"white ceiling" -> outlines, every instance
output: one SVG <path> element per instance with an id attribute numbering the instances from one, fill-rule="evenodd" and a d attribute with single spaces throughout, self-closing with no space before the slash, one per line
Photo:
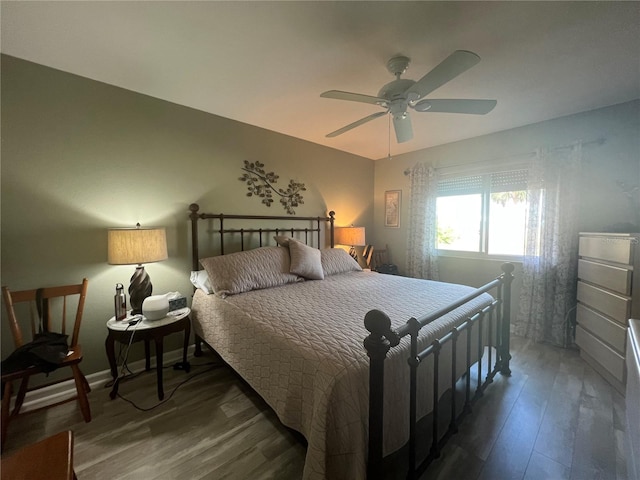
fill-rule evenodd
<path id="1" fill-rule="evenodd" d="M 386 157 L 389 148 L 387 117 L 380 118 L 332 139 L 325 134 L 379 110 L 378 106 L 321 98 L 319 93 L 332 89 L 375 95 L 382 85 L 394 79 L 385 68 L 386 60 L 400 53 L 413 60 L 403 78 L 419 79 L 455 50 L 472 50 L 482 58 L 480 63 L 431 94 L 428 98 L 476 98 L 497 99 L 497 107 L 486 116 L 411 112 L 415 139 L 399 145 L 391 135 L 391 154 L 398 154 L 640 98 L 640 2 L 186 2 L 1 1 L 1 49 L 3 53 L 239 121 L 373 159 Z"/>

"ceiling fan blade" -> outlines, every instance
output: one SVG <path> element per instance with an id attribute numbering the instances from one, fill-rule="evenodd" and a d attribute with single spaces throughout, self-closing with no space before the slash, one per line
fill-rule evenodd
<path id="1" fill-rule="evenodd" d="M 497 100 L 463 99 L 427 99 L 416 103 L 413 108 L 417 111 L 422 112 L 460 113 L 467 114 L 483 115 L 489 113 L 497 104 Z"/>
<path id="2" fill-rule="evenodd" d="M 387 110 L 382 112 L 377 112 L 361 119 L 348 125 L 326 135 L 326 137 L 330 138 L 335 137 L 344 133 L 352 129 L 370 121 L 374 119 L 387 114 Z"/>
<path id="3" fill-rule="evenodd" d="M 363 103 L 365 103 L 383 106 L 387 106 L 387 101 L 383 98 L 361 94 L 347 92 L 335 90 L 332 90 L 324 92 L 319 96 L 326 98 L 331 98 L 341 100 L 353 101 Z"/>
<path id="4" fill-rule="evenodd" d="M 398 143 L 402 143 L 410 140 L 413 138 L 413 134 L 410 116 L 406 113 L 402 114 L 398 114 L 393 116 L 393 123 L 397 141 Z"/>
<path id="5" fill-rule="evenodd" d="M 414 84 L 406 92 L 410 101 L 415 101 L 424 97 L 444 84 L 450 81 L 476 64 L 480 61 L 480 57 L 473 52 L 462 50 L 457 50 Z"/>

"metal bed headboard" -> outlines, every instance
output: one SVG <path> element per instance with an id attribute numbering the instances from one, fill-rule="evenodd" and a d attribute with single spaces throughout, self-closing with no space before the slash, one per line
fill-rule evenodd
<path id="1" fill-rule="evenodd" d="M 220 237 L 220 254 L 224 256 L 224 243 L 225 235 L 232 234 L 239 234 L 241 250 L 244 250 L 245 235 L 258 234 L 259 246 L 263 246 L 263 235 L 295 234 L 300 233 L 304 234 L 304 243 L 308 244 L 311 236 L 315 236 L 318 248 L 320 248 L 322 225 L 325 224 L 329 234 L 330 248 L 334 248 L 334 231 L 335 211 L 330 211 L 329 216 L 321 217 L 279 216 L 243 215 L 199 213 L 199 205 L 194 203 L 189 206 L 191 223 L 192 249 L 192 270 L 199 270 L 199 251 L 198 220 L 205 219 L 214 219 L 218 221 L 218 229 L 214 231 Z M 300 222 L 306 222 L 308 227 L 278 228 L 224 228 L 224 220 L 258 220 Z"/>

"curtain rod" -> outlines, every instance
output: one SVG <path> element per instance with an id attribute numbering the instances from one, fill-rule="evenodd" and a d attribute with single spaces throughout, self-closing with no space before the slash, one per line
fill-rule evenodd
<path id="1" fill-rule="evenodd" d="M 471 166 L 500 160 L 522 158 L 532 156 L 536 154 L 536 151 L 532 151 L 526 153 L 516 154 L 505 157 L 494 158 L 489 160 L 483 160 L 465 163 L 461 163 L 452 165 L 448 165 L 438 168 L 450 168 L 462 166 Z M 550 148 L 551 151 L 555 151 L 570 148 L 577 144 L 584 146 L 593 145 L 601 145 L 605 143 L 606 139 L 604 137 L 593 140 L 584 142 L 578 141 L 570 144 L 557 146 Z M 405 176 L 409 175 L 411 172 L 411 168 L 407 168 L 403 172 Z"/>

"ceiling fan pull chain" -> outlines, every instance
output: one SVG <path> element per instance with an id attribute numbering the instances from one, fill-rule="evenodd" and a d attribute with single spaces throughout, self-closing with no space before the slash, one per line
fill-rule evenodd
<path id="1" fill-rule="evenodd" d="M 391 160 L 390 148 L 391 140 L 391 114 L 388 114 L 388 160 Z"/>

